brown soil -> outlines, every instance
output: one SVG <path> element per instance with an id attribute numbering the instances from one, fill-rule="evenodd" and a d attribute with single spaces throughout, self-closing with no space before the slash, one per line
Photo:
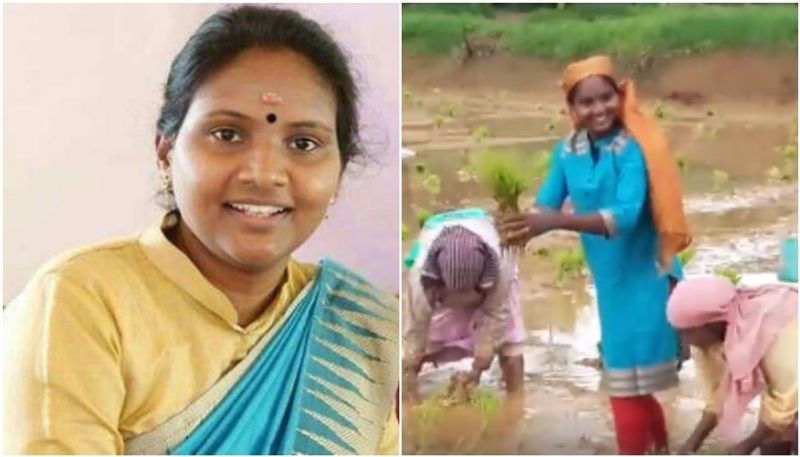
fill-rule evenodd
<path id="1" fill-rule="evenodd" d="M 666 98 L 677 93 L 679 98 L 691 100 L 726 101 L 730 100 L 745 101 L 766 100 L 781 104 L 789 104 L 797 99 L 798 54 L 784 53 L 771 54 L 760 52 L 719 52 L 711 54 L 696 56 L 683 56 L 654 59 L 651 69 L 636 78 L 646 95 Z M 474 59 L 463 66 L 457 58 L 435 58 L 407 55 L 403 57 L 403 84 L 408 87 L 425 88 L 437 87 L 454 90 L 494 91 L 502 89 L 514 92 L 533 93 L 545 97 L 560 98 L 557 84 L 560 79 L 564 63 L 516 56 L 503 53 Z"/>

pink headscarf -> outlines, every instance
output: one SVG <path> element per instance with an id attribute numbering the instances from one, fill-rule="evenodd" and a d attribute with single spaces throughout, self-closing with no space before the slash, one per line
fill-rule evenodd
<path id="1" fill-rule="evenodd" d="M 724 396 L 720 418 L 720 427 L 725 435 L 733 440 L 739 421 L 746 411 L 748 405 L 765 387 L 765 381 L 759 365 L 781 329 L 789 322 L 796 318 L 798 309 L 797 290 L 787 286 L 771 285 L 754 288 L 737 288 L 728 280 L 717 277 L 709 277 L 681 281 L 671 295 L 667 309 L 668 319 L 675 328 L 684 329 L 715 322 L 727 322 L 723 348 L 726 365 L 723 381 Z"/>
<path id="2" fill-rule="evenodd" d="M 466 288 L 487 289 L 492 287 L 497 279 L 499 269 L 497 256 L 488 245 L 476 234 L 461 226 L 451 226 L 443 229 L 431 246 L 428 252 L 426 261 L 422 270 L 422 275 L 436 279 L 442 282 L 445 289 L 452 290 L 462 290 Z"/>

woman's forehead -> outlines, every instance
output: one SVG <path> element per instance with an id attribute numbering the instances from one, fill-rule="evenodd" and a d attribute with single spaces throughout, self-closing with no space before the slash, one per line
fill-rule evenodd
<path id="1" fill-rule="evenodd" d="M 590 76 L 581 81 L 575 88 L 575 96 L 591 96 L 595 94 L 606 92 L 614 88 L 610 81 L 605 77 L 598 75 Z"/>
<path id="2" fill-rule="evenodd" d="M 209 77 L 198 89 L 192 104 L 204 110 L 228 109 L 264 111 L 264 94 L 276 94 L 280 99 L 284 110 L 314 112 L 320 115 L 335 115 L 336 103 L 331 87 L 321 76 L 314 65 L 305 57 L 293 51 L 285 50 L 274 51 L 270 50 L 255 49 L 244 52 L 230 63 Z"/>

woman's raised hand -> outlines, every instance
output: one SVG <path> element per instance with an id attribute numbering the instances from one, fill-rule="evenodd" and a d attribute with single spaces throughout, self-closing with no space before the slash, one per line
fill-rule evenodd
<path id="1" fill-rule="evenodd" d="M 530 239 L 543 234 L 551 230 L 557 226 L 557 219 L 560 214 L 556 212 L 546 211 L 539 211 L 525 214 L 501 214 L 496 217 L 496 226 L 500 235 L 501 243 L 505 246 L 524 246 Z"/>

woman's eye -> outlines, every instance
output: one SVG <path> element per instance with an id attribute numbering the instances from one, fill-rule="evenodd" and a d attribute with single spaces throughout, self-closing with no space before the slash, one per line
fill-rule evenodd
<path id="1" fill-rule="evenodd" d="M 243 141 L 242 136 L 236 131 L 232 129 L 228 128 L 221 128 L 215 130 L 211 132 L 214 137 L 219 140 L 226 142 L 239 142 Z"/>
<path id="2" fill-rule="evenodd" d="M 309 152 L 313 151 L 321 146 L 316 140 L 306 137 L 300 137 L 290 140 L 290 148 L 300 150 L 305 152 Z"/>

